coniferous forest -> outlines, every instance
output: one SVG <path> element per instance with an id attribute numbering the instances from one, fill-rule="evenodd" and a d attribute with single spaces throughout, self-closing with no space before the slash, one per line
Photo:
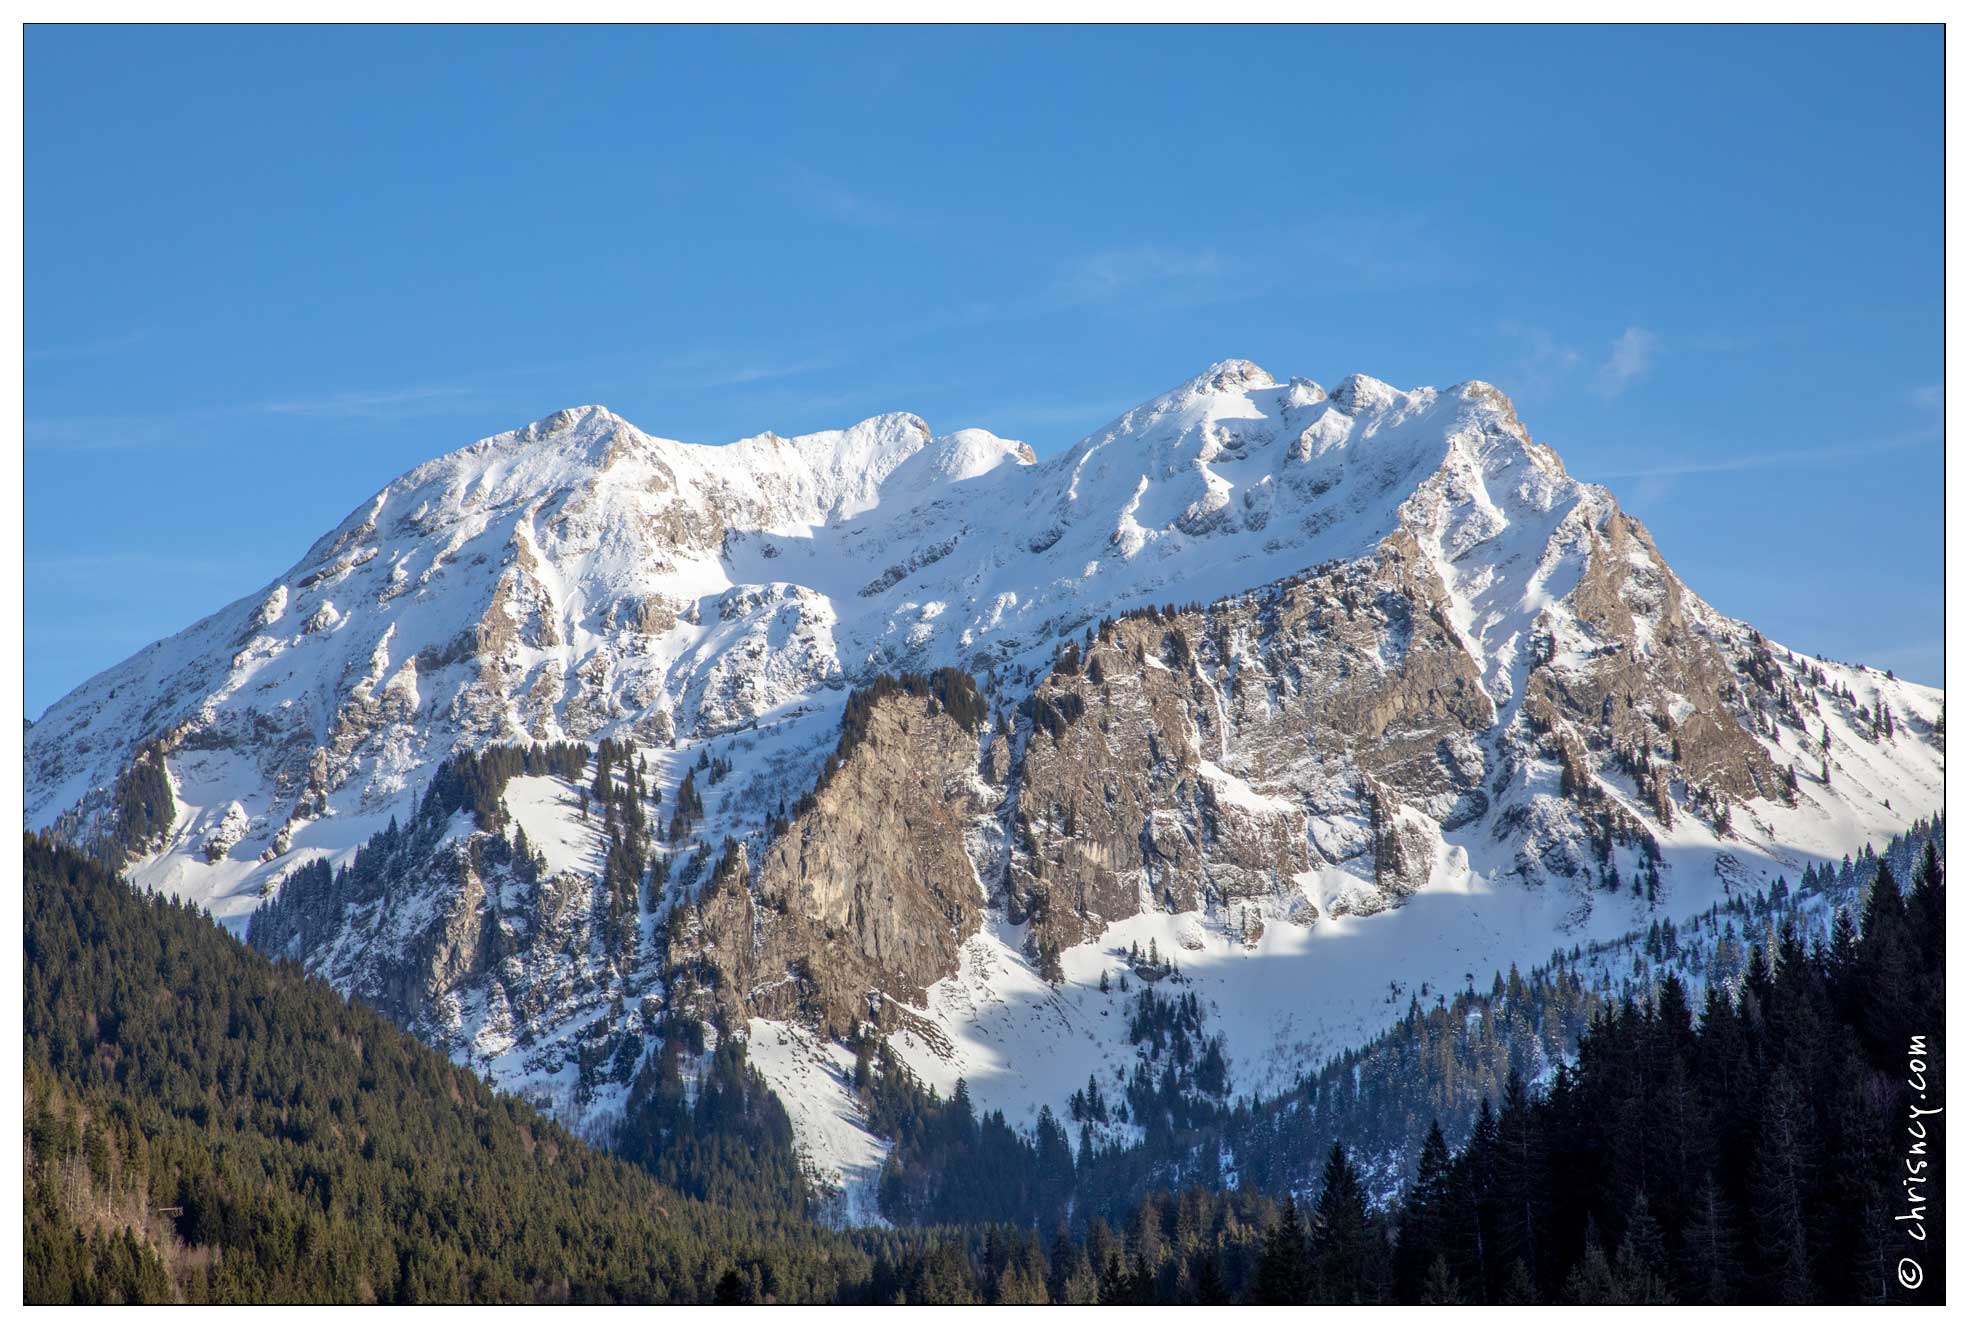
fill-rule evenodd
<path id="1" fill-rule="evenodd" d="M 1749 952 L 1742 982 L 1694 996 L 1672 972 L 1643 994 L 1598 1005 L 1571 1059 L 1533 1088 L 1513 1073 L 1456 1145 L 1434 1124 L 1397 1199 L 1382 1204 L 1345 1147 L 1327 1142 L 1315 1187 L 1275 1194 L 1248 1179 L 1172 1189 L 1095 1182 L 1106 1163 L 1049 1116 L 1029 1138 L 956 1096 L 940 1100 L 873 1055 L 859 1077 L 897 1154 L 882 1197 L 907 1226 L 837 1232 L 808 1220 L 786 1119 L 734 1043 L 722 1046 L 694 1100 L 677 1086 L 681 1031 L 646 1073 L 620 1157 L 599 1152 L 298 969 L 252 952 L 195 910 L 140 892 L 76 852 L 28 837 L 25 882 L 25 1289 L 28 1301 L 555 1301 L 1711 1303 L 1941 1301 L 1943 1115 L 1914 1115 L 1943 1077 L 1944 869 L 1930 838 L 1903 887 L 1884 857 L 1862 905 L 1810 939 L 1790 924 Z M 1214 1077 L 1209 1040 L 1184 1001 L 1144 995 L 1138 1014 L 1143 1040 L 1191 1044 L 1175 1097 Z M 1169 1086 L 1130 1086 L 1140 1111 Z M 1921 1287 L 1904 1288 L 1906 1259 L 1920 1263 Z"/>

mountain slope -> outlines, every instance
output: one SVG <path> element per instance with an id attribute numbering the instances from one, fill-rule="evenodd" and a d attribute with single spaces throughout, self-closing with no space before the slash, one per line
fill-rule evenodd
<path id="1" fill-rule="evenodd" d="M 192 910 L 137 893 L 89 860 L 29 836 L 25 849 L 26 1297 L 31 1302 L 90 1300 L 498 1302 L 711 1300 L 728 1270 L 771 1266 L 783 1300 L 835 1300 L 861 1296 L 870 1272 L 869 1246 L 769 1214 L 714 1207 L 657 1185 L 631 1165 L 598 1153 L 322 984 L 253 954 Z"/>
<path id="2" fill-rule="evenodd" d="M 886 415 L 837 433 L 702 448 L 649 437 L 598 407 L 566 412 L 419 467 L 366 503 L 269 587 L 89 682 L 28 732 L 29 822 L 129 854 L 138 879 L 208 903 L 235 924 L 278 895 L 255 935 L 597 1136 L 611 1130 L 666 1018 L 682 1014 L 751 1041 L 827 1178 L 863 1181 L 881 1146 L 856 1132 L 842 1039 L 872 1027 L 929 1082 L 1025 1120 L 1129 1060 L 1124 1011 L 1098 984 L 1131 944 L 1175 956 L 1227 1036 L 1236 1090 L 1272 1089 L 1385 1025 L 1407 995 L 1673 916 L 1889 835 L 1941 801 L 1940 693 L 1785 650 L 1696 597 L 1607 490 L 1575 480 L 1489 384 L 1402 391 L 1361 375 L 1324 389 L 1227 360 L 1050 459 L 978 430 L 937 437 L 915 416 Z M 508 773 L 484 799 L 413 816 L 450 755 L 571 742 L 586 755 Z M 336 884 L 340 869 L 368 842 L 370 870 Z"/>

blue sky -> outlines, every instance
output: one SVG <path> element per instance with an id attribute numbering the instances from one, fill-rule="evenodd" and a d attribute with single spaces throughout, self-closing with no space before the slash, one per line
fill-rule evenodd
<path id="1" fill-rule="evenodd" d="M 886 409 L 915 410 L 940 431 L 977 424 L 1051 452 L 1215 360 L 1235 356 L 1330 383 L 1357 369 L 1404 386 L 1491 379 L 1579 476 L 1608 483 L 1699 593 L 1790 645 L 1942 682 L 1942 43 L 1939 28 L 1757 29 L 136 29 L 34 27 L 26 35 L 26 704 L 30 716 L 99 669 L 265 583 L 374 490 L 421 460 L 572 404 L 602 401 L 651 432 L 704 442 L 838 426 Z"/>

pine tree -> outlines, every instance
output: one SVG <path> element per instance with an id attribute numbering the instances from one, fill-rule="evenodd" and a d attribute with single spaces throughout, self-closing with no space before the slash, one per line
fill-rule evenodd
<path id="1" fill-rule="evenodd" d="M 1195 1296 L 1198 1303 L 1204 1305 L 1225 1305 L 1230 1301 L 1229 1291 L 1222 1278 L 1215 1252 L 1206 1252 L 1198 1265 L 1195 1280 Z"/>
<path id="2" fill-rule="evenodd" d="M 1595 1222 L 1589 1216 L 1583 1255 L 1568 1277 L 1564 1289 L 1564 1301 L 1577 1305 L 1612 1305 L 1621 1303 L 1621 1294 L 1605 1255 Z"/>
<path id="3" fill-rule="evenodd" d="M 1724 1305 L 1734 1300 L 1741 1273 L 1736 1254 L 1736 1223 L 1713 1174 L 1706 1174 L 1695 1194 L 1695 1201 L 1682 1234 L 1681 1284 L 1685 1300 L 1702 1304 Z"/>
<path id="4" fill-rule="evenodd" d="M 925 1264 L 921 1294 L 922 1302 L 931 1305 L 978 1305 L 975 1275 L 964 1248 L 953 1242 L 942 1242 L 932 1251 Z"/>
<path id="5" fill-rule="evenodd" d="M 1462 1303 L 1460 1288 L 1450 1271 L 1445 1255 L 1437 1254 L 1429 1268 L 1421 1290 L 1419 1300 L 1422 1305 L 1457 1305 Z"/>
<path id="6" fill-rule="evenodd" d="M 1322 1194 L 1314 1213 L 1311 1236 L 1315 1286 L 1324 1301 L 1343 1304 L 1371 1304 L 1381 1299 L 1386 1279 L 1386 1257 L 1383 1232 L 1369 1213 L 1366 1194 L 1359 1175 L 1343 1147 L 1336 1140 L 1330 1152 L 1324 1178 Z"/>
<path id="7" fill-rule="evenodd" d="M 1943 959 L 1944 945 L 1946 938 L 1944 872 L 1939 853 L 1932 835 L 1924 844 L 1913 875 L 1912 887 L 1906 898 L 1906 922 L 1924 965 L 1930 969 L 1939 968 Z"/>
<path id="8" fill-rule="evenodd" d="M 994 1276 L 991 1302 L 996 1305 L 1049 1305 L 1050 1298 L 1046 1284 L 1035 1267 L 1027 1260 L 1015 1258 L 1007 1261 Z"/>
<path id="9" fill-rule="evenodd" d="M 1631 1304 L 1661 1305 L 1672 1303 L 1666 1245 L 1661 1229 L 1651 1214 L 1645 1192 L 1636 1192 L 1629 1212 L 1626 1229 L 1616 1256 L 1613 1271 L 1622 1301 Z"/>
<path id="10" fill-rule="evenodd" d="M 1513 1262 L 1501 1296 L 1501 1303 L 1507 1305 L 1532 1305 L 1541 1303 L 1526 1263 L 1521 1259 Z"/>
<path id="11" fill-rule="evenodd" d="M 1499 1129 L 1489 1097 L 1481 1099 L 1476 1122 L 1455 1169 L 1448 1226 L 1453 1257 L 1453 1271 L 1475 1299 L 1483 1300 L 1492 1286 L 1497 1265 L 1491 1249 L 1494 1244 L 1494 1188 Z"/>
<path id="12" fill-rule="evenodd" d="M 1048 1293 L 1050 1301 L 1057 1305 L 1093 1305 L 1099 1298 L 1099 1285 L 1085 1248 L 1073 1240 L 1063 1221 L 1057 1228 L 1049 1263 Z"/>
<path id="13" fill-rule="evenodd" d="M 1288 1196 L 1264 1238 L 1253 1295 L 1258 1303 L 1271 1305 L 1304 1304 L 1312 1291 L 1311 1264 L 1304 1230 L 1295 1201 Z"/>
<path id="14" fill-rule="evenodd" d="M 1789 1072 L 1780 1066 L 1772 1078 L 1762 1113 L 1762 1135 L 1751 1164 L 1751 1211 L 1759 1260 L 1769 1294 L 1774 1301 L 1797 1305 L 1812 1300 L 1814 1290 L 1804 1208 L 1807 1191 L 1809 1110 Z"/>
<path id="15" fill-rule="evenodd" d="M 1877 1052 L 1903 1045 L 1916 1017 L 1915 985 L 1921 951 L 1908 934 L 1909 919 L 1906 901 L 1885 858 L 1880 858 L 1866 903 L 1861 943 L 1862 967 L 1872 975 L 1862 990 L 1861 1022 L 1864 1045 Z"/>
<path id="16" fill-rule="evenodd" d="M 1419 1300 L 1432 1262 L 1445 1258 L 1449 1242 L 1449 1214 L 1452 1161 L 1439 1121 L 1433 1119 L 1420 1153 L 1416 1180 L 1404 1201 L 1395 1257 L 1397 1288 L 1402 1300 Z"/>
<path id="17" fill-rule="evenodd" d="M 1110 1251 L 1099 1280 L 1098 1302 L 1103 1305 L 1126 1305 L 1135 1303 L 1135 1285 L 1121 1251 L 1118 1247 Z"/>
<path id="18" fill-rule="evenodd" d="M 589 791 L 596 803 L 606 806 L 613 802 L 614 785 L 611 773 L 611 749 L 605 745 L 597 751 L 596 773 Z"/>
<path id="19" fill-rule="evenodd" d="M 1497 1121 L 1494 1170 L 1496 1221 L 1495 1251 L 1489 1253 L 1492 1268 L 1508 1267 L 1510 1261 L 1523 1259 L 1531 1270 L 1540 1268 L 1544 1259 L 1545 1231 L 1550 1221 L 1544 1199 L 1546 1188 L 1544 1145 L 1534 1121 L 1531 1099 L 1521 1076 L 1513 1070 L 1506 1083 L 1503 1112 Z"/>

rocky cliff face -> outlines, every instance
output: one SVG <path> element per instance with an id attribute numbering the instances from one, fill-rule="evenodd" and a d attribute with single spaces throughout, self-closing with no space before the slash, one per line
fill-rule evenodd
<path id="1" fill-rule="evenodd" d="M 1189 609 L 1139 612 L 1102 626 L 1039 686 L 1029 707 L 1036 723 L 1017 769 L 1009 908 L 1031 918 L 1040 949 L 1070 946 L 1141 910 L 1234 909 L 1242 933 L 1273 912 L 1297 920 L 1386 909 L 1437 875 L 1468 873 L 1469 856 L 1443 837 L 1483 823 L 1519 878 L 1593 881 L 1593 859 L 1610 864 L 1615 843 L 1653 863 L 1680 801 L 1694 797 L 1712 820 L 1729 801 L 1785 797 L 1776 763 L 1755 737 L 1762 715 L 1790 708 L 1787 686 L 1753 664 L 1755 636 L 1699 605 L 1669 570 L 1642 526 L 1602 495 L 1578 490 L 1542 547 L 1513 555 L 1543 574 L 1571 562 L 1579 577 L 1562 600 L 1533 616 L 1514 606 L 1521 630 L 1485 652 L 1504 616 L 1492 583 L 1501 569 L 1466 555 L 1509 527 L 1478 485 L 1520 469 L 1515 497 L 1544 513 L 1563 473 L 1555 458 L 1515 435 L 1515 416 L 1496 423 L 1522 445 L 1506 460 L 1454 456 L 1401 507 L 1398 527 L 1362 558 L 1319 566 L 1252 593 Z"/>
<path id="2" fill-rule="evenodd" d="M 1012 864 L 1013 906 L 1031 911 L 1041 946 L 1062 947 L 1098 935 L 1104 925 L 1146 909 L 1236 908 L 1240 930 L 1259 928 L 1268 914 L 1310 922 L 1322 911 L 1372 911 L 1401 898 L 1434 868 L 1434 841 L 1418 842 L 1402 816 L 1408 807 L 1426 824 L 1466 825 L 1488 807 L 1481 736 L 1495 717 L 1473 661 L 1442 614 L 1440 579 L 1404 556 L 1398 544 L 1390 555 L 1314 572 L 1204 609 L 1137 614 L 1100 628 L 1079 658 L 1040 687 L 1017 788 L 1018 835 Z M 1313 887 L 1316 867 L 1347 863 L 1362 869 L 1337 895 Z"/>
<path id="3" fill-rule="evenodd" d="M 886 415 L 837 433 L 706 448 L 650 437 L 598 407 L 565 412 L 421 466 L 373 497 L 268 587 L 118 666 L 58 703 L 28 734 L 28 820 L 127 856 L 139 880 L 204 901 L 237 924 L 258 908 L 254 941 L 306 964 L 493 1076 L 600 1130 L 667 1014 L 693 1015 L 736 1035 L 760 1019 L 836 1037 L 869 1026 L 908 1046 L 932 1081 L 970 1074 L 974 1093 L 1026 1112 L 1051 1092 L 1025 1070 L 1110 1038 L 1071 996 L 1111 963 L 1117 937 L 1154 935 L 1216 971 L 1265 1032 L 1243 1063 L 1253 1075 L 1365 1033 L 1392 981 L 1451 981 L 1709 899 L 1889 832 L 1941 799 L 1941 696 L 1930 689 L 1790 652 L 1701 602 L 1607 491 L 1574 479 L 1489 384 L 1404 392 L 1360 375 L 1325 389 L 1223 362 L 1047 461 L 980 430 L 937 436 L 916 416 Z M 456 753 L 607 738 L 632 754 L 651 843 L 630 853 L 588 770 L 514 776 L 481 812 L 417 818 L 420 792 Z"/>
<path id="4" fill-rule="evenodd" d="M 854 743 L 786 827 L 767 839 L 755 871 L 740 848 L 722 865 L 707 891 L 673 922 L 670 934 L 680 1005 L 709 1001 L 724 1013 L 726 1028 L 751 1015 L 818 1023 L 828 1033 L 845 1037 L 863 1023 L 882 1020 L 884 996 L 921 1002 L 929 985 L 955 971 L 959 948 L 979 927 L 987 896 L 965 847 L 974 822 L 994 811 L 995 795 L 979 778 L 978 737 L 935 696 L 895 691 L 866 702 L 866 714 Z"/>

